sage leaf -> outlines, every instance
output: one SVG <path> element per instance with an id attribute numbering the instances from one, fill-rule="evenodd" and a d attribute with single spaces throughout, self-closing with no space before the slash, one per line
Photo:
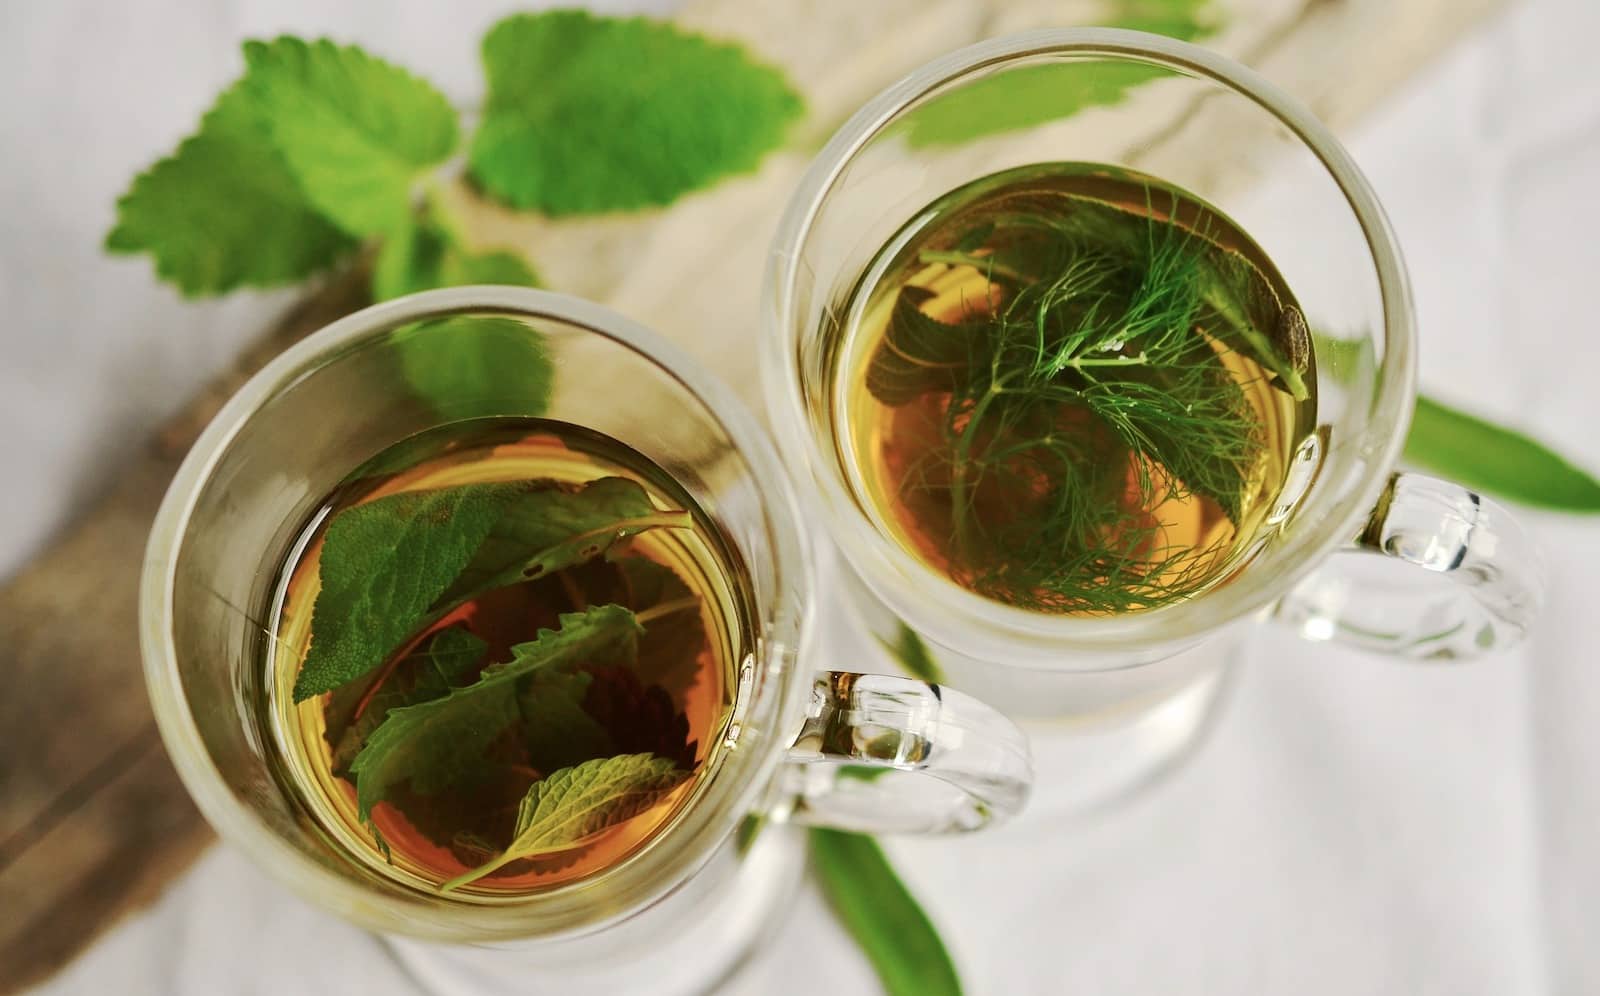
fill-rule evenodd
<path id="1" fill-rule="evenodd" d="M 1531 507 L 1587 514 L 1600 513 L 1600 481 L 1541 443 L 1517 431 L 1489 422 L 1420 395 L 1404 450 L 1405 461 L 1447 477 L 1464 486 Z"/>
<path id="2" fill-rule="evenodd" d="M 822 891 L 840 920 L 865 953 L 890 996 L 959 996 L 962 990 L 954 964 L 928 916 L 900 880 L 877 843 L 869 836 L 828 829 L 812 829 L 809 834 L 813 865 Z"/>
<path id="3" fill-rule="evenodd" d="M 901 620 L 898 627 L 896 639 L 892 644 L 883 640 L 883 645 L 907 673 L 921 680 L 931 683 L 942 683 L 945 679 L 931 651 L 918 633 L 908 624 Z"/>
<path id="4" fill-rule="evenodd" d="M 313 606 L 311 643 L 293 689 L 296 702 L 347 683 L 379 666 L 419 631 L 430 607 L 472 561 L 519 484 L 470 486 L 393 494 L 336 513 L 326 530 L 319 566 L 321 586 Z"/>
<path id="5" fill-rule="evenodd" d="M 622 540 L 653 527 L 688 527 L 692 523 L 687 511 L 658 511 L 640 485 L 625 478 L 606 476 L 576 488 L 550 484 L 520 495 L 508 504 L 483 541 L 481 547 L 440 601 L 439 610 L 449 610 L 487 591 L 547 575 L 598 556 Z"/>

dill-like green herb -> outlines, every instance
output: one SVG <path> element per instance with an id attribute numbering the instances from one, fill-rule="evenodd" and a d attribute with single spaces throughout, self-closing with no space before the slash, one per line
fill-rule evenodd
<path id="1" fill-rule="evenodd" d="M 962 318 L 946 323 L 923 311 L 935 293 L 912 284 L 901 289 L 867 373 L 867 389 L 885 406 L 925 405 L 935 440 L 902 474 L 900 497 L 948 512 L 950 573 L 975 591 L 1020 607 L 1059 612 L 1117 612 L 1160 605 L 1190 595 L 1212 580 L 1216 551 L 1169 543 L 1154 510 L 1170 498 L 1209 497 L 1237 524 L 1246 483 L 1266 453 L 1262 425 L 1222 355 L 1238 348 L 1276 376 L 1275 385 L 1301 398 L 1306 390 L 1293 357 L 1280 356 L 1271 343 L 1284 309 L 1258 272 L 1204 235 L 1147 212 L 1140 215 L 1091 198 L 1056 198 L 1034 212 L 1021 200 L 944 248 L 923 249 L 917 263 L 974 268 L 988 280 L 984 301 L 963 301 Z"/>

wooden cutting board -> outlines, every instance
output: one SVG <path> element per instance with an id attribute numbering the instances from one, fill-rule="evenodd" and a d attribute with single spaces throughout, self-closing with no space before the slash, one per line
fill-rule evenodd
<path id="1" fill-rule="evenodd" d="M 314 289 L 140 451 L 129 456 L 99 504 L 0 589 L 0 670 L 13 692 L 0 702 L 0 992 L 15 991 L 48 977 L 124 914 L 148 903 L 213 840 L 168 763 L 146 701 L 137 644 L 137 586 L 146 534 L 169 479 L 206 420 L 251 373 L 299 337 L 362 305 L 361 279 L 348 273 Z M 730 181 L 659 211 L 562 222 L 509 216 L 459 190 L 454 197 L 475 242 L 524 246 L 552 288 L 601 300 L 675 339 L 758 406 L 754 362 L 760 280 L 768 238 L 812 150 L 870 94 L 929 57 L 975 40 L 1028 27 L 1095 23 L 1108 9 L 1099 2 L 976 0 L 800 0 L 756 4 L 733 0 L 689 0 L 678 21 L 697 30 L 741 41 L 783 67 L 808 96 L 809 116 L 792 150 L 772 156 L 757 174 Z M 1488 0 L 1222 0 L 1230 27 L 1206 43 L 1251 64 L 1304 100 L 1336 129 L 1346 130 L 1381 97 L 1501 3 Z"/>

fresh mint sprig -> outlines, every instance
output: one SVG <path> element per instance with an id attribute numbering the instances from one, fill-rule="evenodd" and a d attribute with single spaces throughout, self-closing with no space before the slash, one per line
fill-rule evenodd
<path id="1" fill-rule="evenodd" d="M 194 135 L 135 179 L 117 205 L 117 219 L 104 244 L 109 252 L 150 254 L 160 276 L 191 297 L 294 283 L 348 262 L 363 245 L 377 254 L 372 290 L 378 299 L 455 283 L 537 284 L 534 270 L 515 252 L 466 247 L 436 190 L 441 175 L 463 152 L 460 120 L 449 100 L 427 81 L 358 47 L 288 37 L 244 43 L 246 73 L 220 96 Z M 627 210 L 663 204 L 733 173 L 749 171 L 781 141 L 803 105 L 782 74 L 739 49 L 648 19 L 596 17 L 576 10 L 507 17 L 490 30 L 482 52 L 490 86 L 482 126 L 469 143 L 468 176 L 478 188 L 514 207 L 565 215 Z"/>

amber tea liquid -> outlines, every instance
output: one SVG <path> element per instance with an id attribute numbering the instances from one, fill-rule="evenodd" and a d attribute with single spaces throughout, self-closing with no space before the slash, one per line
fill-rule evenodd
<path id="1" fill-rule="evenodd" d="M 612 602 L 637 611 L 644 596 L 628 567 L 630 558 L 642 558 L 669 571 L 676 593 L 666 614 L 646 625 L 635 667 L 603 662 L 584 667 L 583 725 L 599 724 L 619 753 L 648 752 L 673 759 L 693 775 L 655 804 L 580 846 L 552 855 L 517 861 L 461 890 L 465 894 L 524 894 L 589 875 L 620 862 L 667 825 L 688 804 L 717 757 L 728 724 L 738 662 L 747 654 L 748 610 L 739 593 L 737 565 L 711 523 L 668 475 L 633 450 L 597 433 L 548 419 L 502 418 L 455 423 L 411 437 L 375 458 L 332 495 L 306 524 L 283 569 L 278 589 L 267 710 L 281 760 L 280 776 L 316 822 L 355 859 L 382 873 L 423 888 L 434 888 L 490 860 L 512 837 L 517 805 L 534 781 L 551 773 L 533 768 L 515 736 L 505 736 L 490 750 L 491 776 L 426 796 L 402 788 L 374 809 L 370 827 L 359 820 L 346 731 L 387 681 L 405 680 L 403 658 L 373 684 L 293 703 L 291 689 L 308 645 L 323 537 L 328 521 L 342 509 L 400 492 L 482 483 L 544 479 L 579 485 L 604 477 L 625 477 L 642 485 L 657 508 L 691 511 L 694 528 L 655 529 L 630 538 L 598 559 L 479 597 L 439 620 L 429 631 L 460 625 L 489 645 L 485 664 L 505 659 L 511 647 L 557 625 L 558 615 Z M 670 650 L 670 667 L 651 655 Z"/>
<path id="2" fill-rule="evenodd" d="M 934 570 L 989 598 L 1036 611 L 1090 615 L 1137 610 L 1199 593 L 1226 580 L 1256 548 L 1288 474 L 1293 453 L 1315 424 L 1315 377 L 1305 323 L 1287 285 L 1255 242 L 1215 208 L 1153 177 L 1093 165 L 1064 163 L 1023 167 L 970 183 L 922 210 L 886 244 L 833 314 L 841 316 L 832 344 L 834 438 L 857 501 L 881 531 Z M 1180 398 L 1185 402 L 1121 420 L 1124 404 Z"/>

